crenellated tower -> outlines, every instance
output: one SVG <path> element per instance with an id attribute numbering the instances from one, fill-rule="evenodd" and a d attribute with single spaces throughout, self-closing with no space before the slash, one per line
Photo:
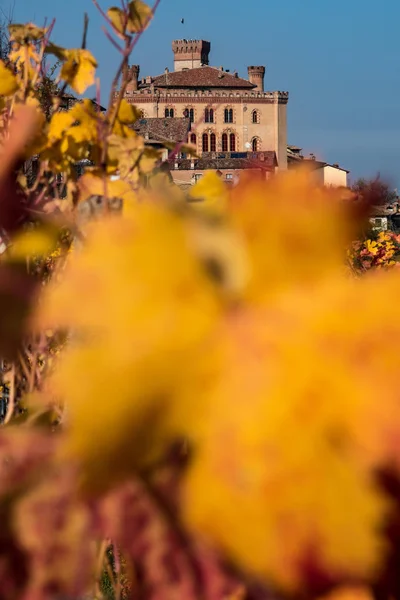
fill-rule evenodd
<path id="1" fill-rule="evenodd" d="M 257 86 L 256 90 L 262 92 L 264 91 L 264 86 L 265 66 L 248 66 L 248 78 L 251 83 Z"/>
<path id="2" fill-rule="evenodd" d="M 196 68 L 209 64 L 210 42 L 203 40 L 189 40 L 183 39 L 181 40 L 174 40 L 172 43 L 172 47 L 174 54 L 174 71 L 181 71 L 189 69 Z"/>

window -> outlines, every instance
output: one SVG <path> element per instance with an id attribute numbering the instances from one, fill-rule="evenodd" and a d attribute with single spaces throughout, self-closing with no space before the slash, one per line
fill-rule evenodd
<path id="1" fill-rule="evenodd" d="M 189 109 L 187 108 L 185 108 L 183 112 L 184 117 L 187 118 L 189 117 Z"/>
<path id="2" fill-rule="evenodd" d="M 190 136 L 190 143 L 196 145 L 197 140 L 196 139 L 196 134 L 192 133 Z"/>
<path id="3" fill-rule="evenodd" d="M 206 108 L 205 111 L 205 122 L 208 123 L 213 123 L 214 121 L 214 110 L 212 109 Z"/>
<path id="4" fill-rule="evenodd" d="M 255 152 L 258 150 L 258 142 L 257 138 L 253 138 L 252 143 L 252 151 Z"/>
<path id="5" fill-rule="evenodd" d="M 208 152 L 209 148 L 208 139 L 208 134 L 204 133 L 202 137 L 202 151 L 204 152 Z"/>
<path id="6" fill-rule="evenodd" d="M 229 137 L 230 145 L 229 143 L 230 148 L 230 152 L 235 152 L 236 148 L 236 143 L 235 134 L 233 133 L 231 133 Z"/>
<path id="7" fill-rule="evenodd" d="M 224 112 L 224 119 L 225 123 L 233 123 L 233 110 L 231 107 L 230 109 L 226 108 Z"/>
<path id="8" fill-rule="evenodd" d="M 225 132 L 222 136 L 222 150 L 223 152 L 227 152 L 228 150 L 228 136 Z"/>
<path id="9" fill-rule="evenodd" d="M 189 116 L 191 124 L 192 123 L 194 122 L 194 110 L 192 107 L 189 111 Z"/>
<path id="10" fill-rule="evenodd" d="M 231 173 L 227 173 L 229 174 L 226 174 L 226 180 L 232 181 L 231 180 L 233 179 L 233 175 Z"/>
<path id="11" fill-rule="evenodd" d="M 213 133 L 211 133 L 210 138 L 210 151 L 212 152 L 216 152 L 216 135 Z"/>
<path id="12" fill-rule="evenodd" d="M 173 118 L 174 116 L 174 109 L 170 108 L 166 108 L 165 111 L 165 117 L 168 118 Z"/>
<path id="13" fill-rule="evenodd" d="M 195 174 L 194 176 L 195 182 L 199 181 L 202 177 L 202 174 Z"/>
<path id="14" fill-rule="evenodd" d="M 256 124 L 257 123 L 259 123 L 258 113 L 257 110 L 254 110 L 252 113 L 252 122 Z"/>

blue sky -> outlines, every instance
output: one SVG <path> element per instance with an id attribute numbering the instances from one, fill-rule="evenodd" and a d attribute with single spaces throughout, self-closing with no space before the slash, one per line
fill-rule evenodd
<path id="1" fill-rule="evenodd" d="M 312 151 L 321 159 L 338 163 L 351 171 L 351 178 L 374 176 L 378 171 L 400 189 L 400 45 L 398 39 L 398 24 L 400 20 L 400 0 L 384 0 L 379 9 L 376 0 L 202 0 L 161 0 L 160 8 L 152 25 L 137 45 L 132 61 L 141 65 L 141 76 L 160 74 L 166 66 L 172 68 L 171 40 L 177 38 L 202 38 L 211 41 L 211 64 L 239 71 L 239 75 L 246 76 L 248 64 L 265 64 L 266 68 L 266 90 L 289 90 L 288 119 L 288 143 L 302 147 L 306 155 Z M 117 58 L 116 53 L 101 31 L 103 22 L 90 0 L 15 0 L 14 20 L 42 23 L 44 18 L 57 18 L 53 38 L 58 44 L 75 47 L 80 45 L 84 10 L 90 17 L 88 44 L 98 60 L 102 87 L 102 99 L 106 100 Z M 6 12 L 13 0 L 0 0 L 0 6 Z M 100 0 L 104 9 L 120 0 Z"/>

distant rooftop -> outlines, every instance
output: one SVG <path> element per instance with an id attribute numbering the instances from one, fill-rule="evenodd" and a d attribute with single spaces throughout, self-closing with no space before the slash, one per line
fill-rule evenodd
<path id="1" fill-rule="evenodd" d="M 145 139 L 163 142 L 186 142 L 190 128 L 190 118 L 143 118 L 135 122 L 133 126 L 134 130 Z"/>
<path id="2" fill-rule="evenodd" d="M 215 67 L 205 66 L 181 71 L 167 72 L 162 75 L 152 78 L 151 82 L 155 87 L 168 88 L 175 88 L 179 87 L 184 88 L 192 87 L 221 88 L 241 88 L 254 89 L 256 86 L 249 81 L 241 78 L 234 74 Z M 149 87 L 150 83 L 143 83 L 139 87 Z"/>

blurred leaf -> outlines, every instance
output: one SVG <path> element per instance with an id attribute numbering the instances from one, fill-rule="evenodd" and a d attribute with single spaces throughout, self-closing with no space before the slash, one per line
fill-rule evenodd
<path id="1" fill-rule="evenodd" d="M 25 261 L 27 258 L 38 257 L 43 257 L 49 255 L 54 250 L 58 240 L 58 232 L 55 228 L 45 227 L 42 226 L 28 231 L 21 232 L 14 237 L 4 257 L 7 260 Z"/>
<path id="2" fill-rule="evenodd" d="M 123 34 L 126 29 L 127 19 L 125 14 L 120 8 L 116 7 L 112 7 L 107 10 L 107 14 L 109 18 L 117 32 Z"/>
<path id="3" fill-rule="evenodd" d="M 187 154 L 193 157 L 197 157 L 199 156 L 196 149 L 196 146 L 191 144 L 179 144 L 179 152 L 186 154 Z M 177 146 L 176 142 L 170 142 L 166 141 L 162 143 L 164 146 L 172 151 L 176 150 Z"/>
<path id="4" fill-rule="evenodd" d="M 131 33 L 136 33 L 142 31 L 147 28 L 152 18 L 153 14 L 152 9 L 145 3 L 140 0 L 131 0 L 128 5 L 129 13 L 129 17 L 127 26 L 127 30 Z"/>
<path id="5" fill-rule="evenodd" d="M 84 202 L 93 196 L 98 196 L 110 199 L 132 200 L 136 199 L 136 195 L 132 187 L 129 183 L 119 179 L 113 179 L 103 176 L 98 173 L 93 173 L 87 172 L 78 180 L 79 198 L 80 203 Z"/>
<path id="6" fill-rule="evenodd" d="M 75 91 L 79 94 L 84 93 L 86 89 L 94 83 L 95 71 L 97 67 L 97 63 L 90 51 L 85 49 L 64 50 L 65 60 L 61 70 L 61 78 L 65 80 L 71 87 Z"/>
<path id="7" fill-rule="evenodd" d="M 14 94 L 19 87 L 18 82 L 15 76 L 10 69 L 7 68 L 2 60 L 0 60 L 0 96 L 9 96 Z"/>
<path id="8" fill-rule="evenodd" d="M 61 61 L 65 60 L 66 56 L 66 51 L 63 47 L 58 46 L 51 42 L 50 42 L 46 45 L 45 49 L 45 53 L 50 54 L 52 54 Z"/>
<path id="9" fill-rule="evenodd" d="M 226 215 L 227 209 L 228 190 L 226 185 L 222 179 L 215 172 L 208 172 L 192 187 L 189 193 L 189 198 L 197 202 L 195 207 L 213 216 L 222 216 Z"/>
<path id="10" fill-rule="evenodd" d="M 47 30 L 43 28 L 38 27 L 32 23 L 28 23 L 26 24 L 10 24 L 8 27 L 10 35 L 10 40 L 16 42 L 20 44 L 25 44 L 31 41 L 38 41 L 44 37 Z"/>
<path id="11" fill-rule="evenodd" d="M 135 105 L 128 103 L 126 99 L 122 99 L 119 107 L 118 114 L 118 119 L 121 123 L 126 124 L 132 124 L 138 120 L 140 116 L 140 111 Z"/>

